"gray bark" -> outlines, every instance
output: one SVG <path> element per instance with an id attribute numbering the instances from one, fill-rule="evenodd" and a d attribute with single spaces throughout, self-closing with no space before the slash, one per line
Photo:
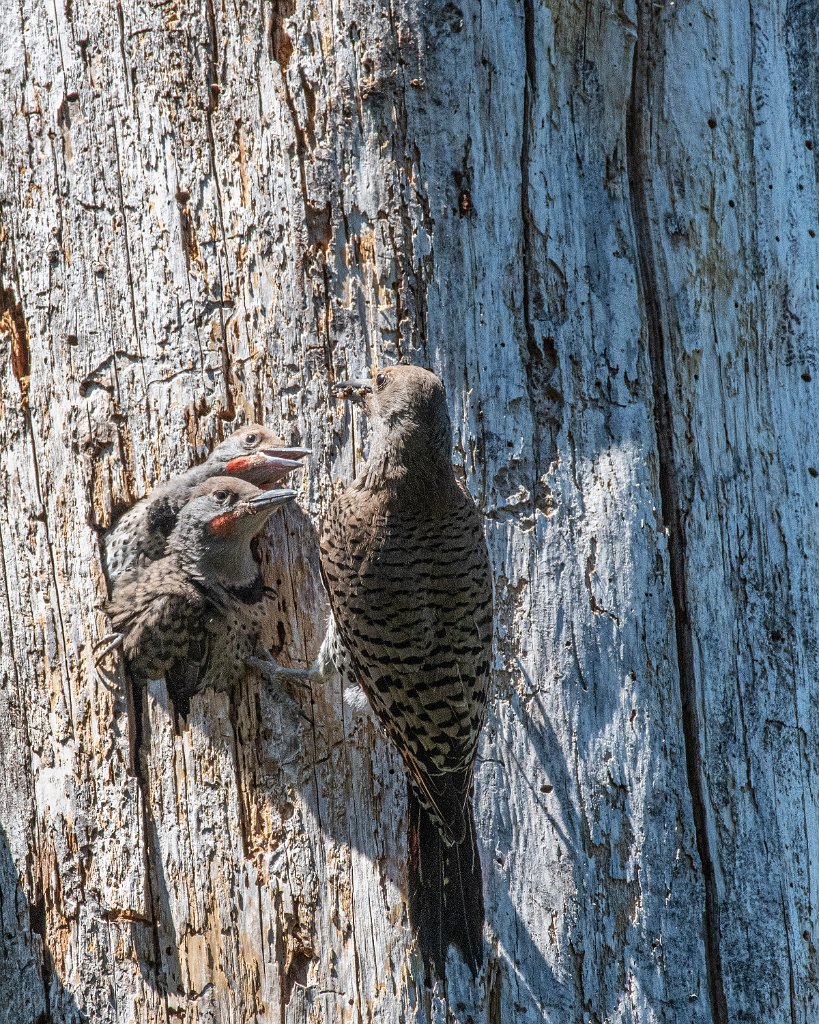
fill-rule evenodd
<path id="1" fill-rule="evenodd" d="M 0 13 L 0 843 L 0 1020 L 14 1022 L 545 1021 L 804 1024 L 818 1020 L 817 542 L 819 463 L 815 440 L 819 322 L 819 87 L 815 4 L 776 0 L 763 4 L 482 2 L 255 0 L 244 2 L 16 0 Z M 477 983 L 453 960 L 445 985 L 428 992 L 405 909 L 404 784 L 399 762 L 369 718 L 343 707 L 337 680 L 291 702 L 251 675 L 234 701 L 210 692 L 194 701 L 187 729 L 175 736 L 162 683 L 152 685 L 149 787 L 144 802 L 131 770 L 131 728 L 122 671 L 100 681 L 90 649 L 107 628 L 100 537 L 118 511 L 203 455 L 237 423 L 259 418 L 315 452 L 299 502 L 268 529 L 268 580 L 279 591 L 267 643 L 284 664 L 309 664 L 325 630 L 314 523 L 366 451 L 366 426 L 329 399 L 329 381 L 406 355 L 445 378 L 456 430 L 455 458 L 485 514 L 497 594 L 495 693 L 480 750 L 475 792 L 487 901 L 487 966 Z"/>

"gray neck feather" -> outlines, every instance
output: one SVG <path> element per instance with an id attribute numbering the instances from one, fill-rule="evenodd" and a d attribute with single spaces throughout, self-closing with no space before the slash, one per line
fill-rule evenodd
<path id="1" fill-rule="evenodd" d="M 253 556 L 250 545 L 251 537 L 218 538 L 210 537 L 204 542 L 199 524 L 181 522 L 169 541 L 169 548 L 177 553 L 181 563 L 190 575 L 200 580 L 219 583 L 225 586 L 243 586 L 253 583 L 260 569 Z"/>
<path id="2" fill-rule="evenodd" d="M 198 564 L 204 576 L 209 579 L 218 581 L 226 586 L 244 586 L 254 582 L 260 568 L 253 557 L 248 539 L 245 543 L 217 543 L 207 549 L 199 559 Z"/>
<path id="3" fill-rule="evenodd" d="M 404 419 L 390 425 L 379 419 L 374 420 L 370 454 L 365 468 L 356 480 L 362 487 L 375 490 L 387 487 L 403 492 L 445 493 L 456 486 L 451 454 L 451 430 L 449 417 L 445 414 L 428 423 L 420 423 L 413 419 Z"/>

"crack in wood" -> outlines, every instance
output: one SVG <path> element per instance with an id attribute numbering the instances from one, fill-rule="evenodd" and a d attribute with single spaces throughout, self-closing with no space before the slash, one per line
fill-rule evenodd
<path id="1" fill-rule="evenodd" d="M 270 54 L 285 73 L 294 50 L 293 44 L 284 27 L 284 21 L 295 13 L 296 5 L 296 0 L 271 0 L 270 30 L 269 34 Z"/>
<path id="2" fill-rule="evenodd" d="M 13 289 L 0 286 L 0 333 L 8 335 L 10 342 L 10 352 L 11 370 L 20 388 L 24 414 L 28 415 L 29 403 L 29 390 L 31 370 L 30 341 L 28 326 L 21 303 L 17 298 Z"/>
<path id="3" fill-rule="evenodd" d="M 703 930 L 708 987 L 713 1024 L 729 1024 L 720 948 L 720 911 L 712 837 L 708 822 L 707 785 L 702 773 L 701 726 L 697 709 L 698 691 L 687 589 L 686 538 L 681 515 L 678 474 L 674 446 L 673 408 L 666 373 L 667 338 L 664 326 L 646 183 L 650 177 L 642 111 L 650 104 L 649 86 L 653 65 L 652 53 L 663 53 L 663 47 L 651 35 L 645 6 L 638 5 L 638 29 L 633 55 L 631 94 L 627 114 L 627 173 L 639 268 L 640 291 L 644 307 L 654 403 L 654 419 L 659 465 L 660 515 L 667 532 L 670 581 L 673 605 L 686 768 L 697 847 L 703 876 L 704 898 Z"/>
<path id="4" fill-rule="evenodd" d="M 536 229 L 530 203 L 530 137 L 533 129 L 532 112 L 537 86 L 536 18 L 534 0 L 524 0 L 524 26 L 525 67 L 520 154 L 520 212 L 523 247 L 522 260 L 522 311 L 526 343 L 526 378 L 533 423 L 533 469 L 532 500 L 534 507 L 543 509 L 546 500 L 543 494 L 542 468 L 551 464 L 556 453 L 555 428 L 559 421 L 559 408 L 562 403 L 562 397 L 551 382 L 558 365 L 555 341 L 551 334 L 542 332 L 538 341 L 533 314 L 534 305 L 541 303 L 540 294 L 533 294 L 533 283 L 539 280 L 535 257 Z"/>
<path id="5" fill-rule="evenodd" d="M 536 84 L 537 61 L 535 52 L 534 29 L 534 0 L 524 0 L 524 25 L 525 67 L 520 163 L 521 167 L 521 218 L 523 238 L 523 284 L 522 307 L 528 352 L 530 361 L 537 363 L 542 360 L 542 354 L 536 342 L 534 328 L 531 317 L 529 287 L 532 223 L 529 196 L 530 125 L 533 94 Z"/>
<path id="6" fill-rule="evenodd" d="M 137 313 L 133 271 L 131 259 L 131 244 L 129 236 L 128 222 L 123 187 L 123 173 L 119 139 L 117 129 L 115 125 L 112 136 L 116 161 L 116 173 L 117 193 L 123 229 L 123 246 L 130 308 L 135 342 L 137 347 L 141 374 L 147 397 L 147 381 L 144 355 L 141 342 L 141 334 L 137 320 Z M 150 404 L 146 401 L 146 415 L 150 416 Z"/>
<path id="7" fill-rule="evenodd" d="M 39 967 L 42 979 L 45 1008 L 45 1012 L 41 1019 L 48 1022 L 52 1021 L 51 996 L 51 986 L 53 975 L 53 963 L 47 940 L 47 917 L 44 885 L 42 879 L 38 879 L 38 886 L 39 892 L 36 899 L 30 903 L 30 909 L 29 918 L 31 929 L 39 937 L 41 944 L 41 960 Z"/>
<path id="8" fill-rule="evenodd" d="M 225 316 L 225 307 L 233 307 L 235 292 L 231 272 L 227 232 L 225 226 L 224 207 L 217 155 L 217 135 L 214 131 L 213 119 L 218 110 L 221 87 L 219 80 L 219 46 L 216 13 L 212 0 L 208 0 L 205 10 L 205 17 L 209 40 L 209 56 L 207 62 L 207 74 L 208 90 L 205 112 L 205 123 L 208 146 L 211 178 L 213 183 L 221 246 L 215 246 L 217 270 L 219 282 L 218 325 L 219 337 L 215 337 L 215 320 L 211 325 L 211 337 L 220 347 L 222 359 L 223 399 L 224 405 L 217 413 L 219 419 L 231 422 L 236 418 L 233 383 L 235 384 L 232 355 L 228 337 L 228 322 L 230 318 Z"/>

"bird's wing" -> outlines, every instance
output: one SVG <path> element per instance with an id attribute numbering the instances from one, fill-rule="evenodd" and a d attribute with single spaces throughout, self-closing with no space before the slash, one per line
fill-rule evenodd
<path id="1" fill-rule="evenodd" d="M 157 488 L 147 506 L 140 541 L 144 558 L 151 560 L 155 560 L 163 556 L 167 539 L 175 527 L 179 511 L 188 492 L 176 481 L 171 481 L 176 485 L 173 491 L 167 483 L 164 487 Z"/>
<path id="2" fill-rule="evenodd" d="M 180 573 L 173 557 L 166 557 L 143 568 L 126 574 L 115 586 L 108 608 L 115 630 L 123 635 L 123 652 L 135 676 L 146 679 L 157 678 L 167 674 L 175 664 L 186 661 L 191 653 L 191 638 L 198 635 L 197 623 L 201 620 L 207 604 L 201 591 Z"/>
<path id="3" fill-rule="evenodd" d="M 480 518 L 470 498 L 465 496 L 442 514 L 425 516 L 397 511 L 377 519 L 363 517 L 345 494 L 331 509 L 322 540 L 322 571 L 341 640 L 349 652 L 361 684 L 386 732 L 399 748 L 419 793 L 436 811 L 450 837 L 459 840 L 464 828 L 463 808 L 471 781 L 471 773 L 489 686 L 492 613 L 491 578 Z"/>

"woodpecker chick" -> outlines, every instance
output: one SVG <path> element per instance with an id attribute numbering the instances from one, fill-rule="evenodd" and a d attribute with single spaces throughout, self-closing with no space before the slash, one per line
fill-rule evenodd
<path id="1" fill-rule="evenodd" d="M 178 515 L 196 487 L 212 477 L 224 475 L 240 478 L 262 488 L 273 487 L 299 466 L 299 460 L 309 454 L 309 449 L 284 446 L 282 441 L 263 425 L 251 424 L 237 430 L 215 448 L 205 462 L 161 484 L 124 514 L 106 537 L 104 547 L 106 575 L 112 587 L 122 574 L 135 566 L 141 566 L 161 558 L 165 552 L 167 539 L 175 527 Z"/>
<path id="2" fill-rule="evenodd" d="M 229 691 L 242 679 L 248 663 L 257 665 L 257 646 L 264 614 L 265 586 L 250 544 L 253 538 L 261 532 L 271 514 L 296 495 L 289 488 L 261 491 L 248 482 L 228 477 L 216 477 L 195 488 L 167 542 L 167 553 L 156 561 L 123 575 L 114 587 L 108 609 L 134 684 L 136 765 L 138 771 L 141 728 L 141 687 L 145 681 L 164 677 L 176 711 L 185 717 L 192 696 L 207 686 Z"/>
<path id="3" fill-rule="evenodd" d="M 451 460 L 451 427 L 443 385 L 433 373 L 414 366 L 395 366 L 379 371 L 372 380 L 345 381 L 335 386 L 341 396 L 362 404 L 371 426 L 371 451 L 366 465 L 329 510 L 321 541 L 321 567 L 331 606 L 339 671 L 358 680 L 385 732 L 402 754 L 409 780 L 409 910 L 425 963 L 442 974 L 449 945 L 457 946 L 474 974 L 483 960 L 483 893 L 472 806 L 473 767 L 489 689 L 493 609 L 490 566 L 480 515 L 470 494 L 456 479 Z"/>

